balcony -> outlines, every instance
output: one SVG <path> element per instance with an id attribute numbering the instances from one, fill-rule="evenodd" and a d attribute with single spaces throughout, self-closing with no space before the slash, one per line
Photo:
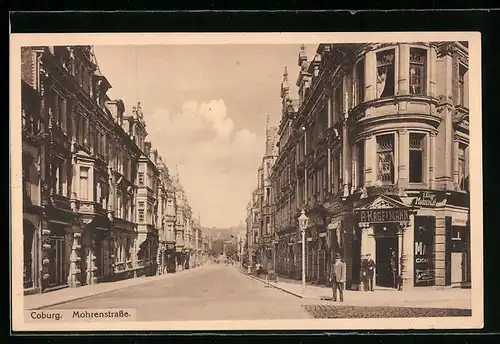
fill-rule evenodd
<path id="1" fill-rule="evenodd" d="M 114 220 L 115 226 L 116 227 L 121 229 L 130 231 L 134 231 L 135 227 L 135 223 L 119 218 L 115 218 Z"/>
<path id="2" fill-rule="evenodd" d="M 104 214 L 104 210 L 102 209 L 102 205 L 96 202 L 92 201 L 87 201 L 79 200 L 77 201 L 76 202 L 76 211 L 83 214 Z"/>
<path id="3" fill-rule="evenodd" d="M 70 199 L 62 195 L 56 194 L 51 194 L 50 197 L 51 204 L 56 208 L 70 211 L 71 209 Z"/>

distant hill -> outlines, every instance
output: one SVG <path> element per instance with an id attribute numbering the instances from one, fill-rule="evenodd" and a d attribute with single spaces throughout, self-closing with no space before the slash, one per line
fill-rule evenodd
<path id="1" fill-rule="evenodd" d="M 231 227 L 226 228 L 208 227 L 202 227 L 202 232 L 203 230 L 204 234 L 208 235 L 213 238 L 211 239 L 229 240 L 231 239 L 231 235 L 236 235 L 240 232 L 244 232 L 245 231 L 245 227 L 241 226 L 233 226 Z"/>

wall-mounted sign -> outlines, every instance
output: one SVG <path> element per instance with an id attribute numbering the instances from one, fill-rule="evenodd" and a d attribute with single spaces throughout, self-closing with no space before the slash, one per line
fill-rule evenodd
<path id="1" fill-rule="evenodd" d="M 400 191 L 400 190 L 399 186 L 392 184 L 388 184 L 390 185 L 385 185 L 368 187 L 367 190 L 367 194 L 368 196 L 381 195 L 383 194 L 388 195 L 399 195 Z"/>
<path id="2" fill-rule="evenodd" d="M 400 222 L 409 221 L 409 213 L 408 209 L 369 209 L 365 210 L 359 210 L 358 218 L 359 222 L 377 223 L 392 222 Z"/>
<path id="3" fill-rule="evenodd" d="M 435 281 L 434 258 L 434 249 L 433 249 L 435 230 L 435 218 L 433 217 L 416 216 L 415 219 L 414 244 L 414 282 L 415 286 L 424 286 L 433 285 Z"/>
<path id="4" fill-rule="evenodd" d="M 428 191 L 421 191 L 418 196 L 414 199 L 413 205 L 423 207 L 435 207 L 437 203 L 437 196 L 434 192 Z"/>

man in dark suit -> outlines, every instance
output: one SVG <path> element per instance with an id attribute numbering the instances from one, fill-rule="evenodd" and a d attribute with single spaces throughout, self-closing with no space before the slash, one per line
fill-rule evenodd
<path id="1" fill-rule="evenodd" d="M 371 257 L 371 256 L 368 252 L 367 257 L 367 278 L 368 290 L 373 291 L 374 291 L 373 287 L 375 267 L 375 263 Z"/>
<path id="2" fill-rule="evenodd" d="M 340 302 L 343 302 L 343 292 L 346 280 L 346 267 L 345 263 L 341 261 L 341 257 L 338 253 L 335 258 L 335 262 L 331 269 L 330 278 L 330 282 L 332 282 L 333 296 L 333 301 L 337 301 L 337 289 L 340 297 Z"/>

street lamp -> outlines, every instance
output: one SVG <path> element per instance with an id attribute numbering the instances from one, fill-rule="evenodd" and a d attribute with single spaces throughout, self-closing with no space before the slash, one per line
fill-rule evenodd
<path id="1" fill-rule="evenodd" d="M 307 227 L 309 218 L 305 215 L 305 212 L 302 208 L 301 214 L 298 218 L 300 233 L 301 231 L 302 249 L 302 286 L 303 292 L 305 289 L 305 231 Z"/>

